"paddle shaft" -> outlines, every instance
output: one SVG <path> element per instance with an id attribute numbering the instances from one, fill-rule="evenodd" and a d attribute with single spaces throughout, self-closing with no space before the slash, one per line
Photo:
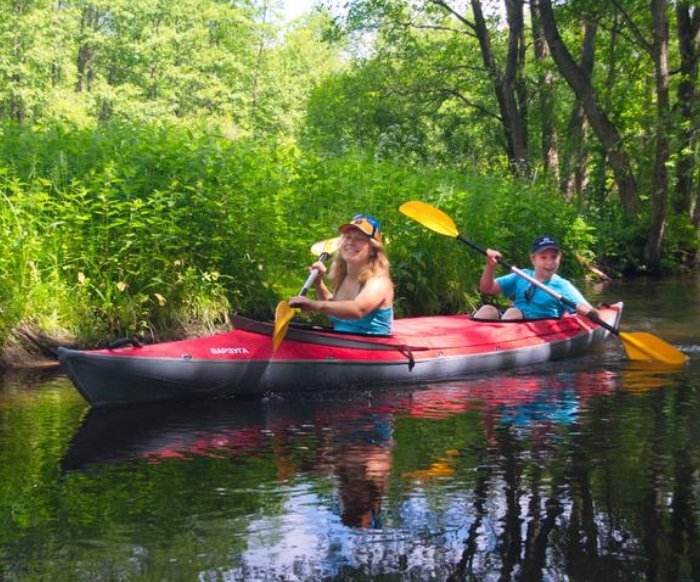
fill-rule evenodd
<path id="1" fill-rule="evenodd" d="M 306 296 L 311 287 L 318 275 L 319 270 L 315 268 L 312 271 L 305 282 L 299 294 L 300 296 Z M 330 255 L 328 252 L 324 251 L 319 255 L 318 260 L 320 262 L 325 262 Z"/>
<path id="2" fill-rule="evenodd" d="M 572 309 L 576 310 L 577 306 L 575 303 L 545 285 L 540 281 L 514 266 L 499 258 L 497 262 L 506 269 L 515 274 L 518 275 Z M 612 333 L 619 336 L 620 331 L 592 313 L 589 313 L 584 315 L 592 321 Z M 459 233 L 456 238 L 460 241 L 483 255 L 488 256 L 486 249 L 471 241 Z"/>

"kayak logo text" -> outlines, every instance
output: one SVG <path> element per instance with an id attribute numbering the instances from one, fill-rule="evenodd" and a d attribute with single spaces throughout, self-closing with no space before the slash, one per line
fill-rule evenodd
<path id="1" fill-rule="evenodd" d="M 222 354 L 233 355 L 245 355 L 250 353 L 248 349 L 244 347 L 210 347 L 210 353 L 218 355 Z"/>

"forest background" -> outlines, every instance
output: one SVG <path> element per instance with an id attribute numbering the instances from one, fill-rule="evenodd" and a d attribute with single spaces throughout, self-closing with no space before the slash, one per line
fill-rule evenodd
<path id="1" fill-rule="evenodd" d="M 226 328 L 231 311 L 269 320 L 278 301 L 296 293 L 307 275 L 312 243 L 335 236 L 337 226 L 362 211 L 382 220 L 397 289 L 399 315 L 465 312 L 480 302 L 477 289 L 482 257 L 409 221 L 397 208 L 413 198 L 432 203 L 452 216 L 462 232 L 480 244 L 500 249 L 509 261 L 526 267 L 529 243 L 544 231 L 561 239 L 565 254 L 564 276 L 662 274 L 696 267 L 700 221 L 698 62 L 700 51 L 700 8 L 690 0 L 574 0 L 410 1 L 380 0 L 326 1 L 301 19 L 284 24 L 278 3 L 268 0 L 2 0 L 0 6 L 0 342 L 6 366 L 27 342 L 47 347 L 67 340 L 86 347 L 135 333 L 155 340 Z"/>

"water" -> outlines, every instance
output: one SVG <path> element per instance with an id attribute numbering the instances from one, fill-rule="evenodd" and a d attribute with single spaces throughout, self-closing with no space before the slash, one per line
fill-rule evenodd
<path id="1" fill-rule="evenodd" d="M 686 351 L 692 359 L 686 368 L 673 370 L 627 361 L 617 339 L 575 359 L 454 382 L 407 388 L 274 397 L 263 400 L 223 400 L 100 411 L 90 410 L 63 375 L 6 377 L 0 389 L 0 580 L 473 580 L 688 580 L 700 578 L 700 339 L 700 290 L 696 281 L 636 281 L 590 290 L 589 295 L 606 301 L 625 299 L 624 329 L 652 332 Z"/>

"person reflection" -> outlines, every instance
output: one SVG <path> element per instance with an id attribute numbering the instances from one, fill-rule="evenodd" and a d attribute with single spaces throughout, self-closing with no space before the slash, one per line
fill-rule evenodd
<path id="1" fill-rule="evenodd" d="M 391 425 L 388 417 L 373 417 L 371 426 L 344 436 L 334 449 L 334 469 L 338 482 L 341 505 L 341 520 L 345 526 L 357 528 L 381 528 L 380 514 L 382 503 L 388 489 L 392 464 L 392 456 Z"/>

